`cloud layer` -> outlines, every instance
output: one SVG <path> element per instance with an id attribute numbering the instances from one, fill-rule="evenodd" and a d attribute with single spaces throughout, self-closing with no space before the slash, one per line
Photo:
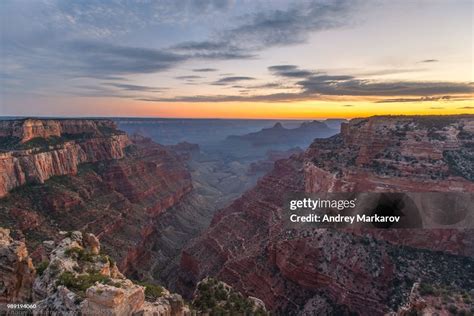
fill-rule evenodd
<path id="1" fill-rule="evenodd" d="M 408 63 L 400 63 L 394 56 L 383 56 L 384 65 L 368 69 L 356 74 L 347 70 L 345 62 L 352 53 L 349 47 L 339 46 L 323 35 L 345 32 L 365 19 L 359 19 L 362 3 L 358 0 L 249 1 L 223 0 L 164 0 L 131 2 L 127 0 L 104 1 L 100 0 L 68 1 L 56 0 L 0 0 L 1 35 L 0 56 L 0 82 L 2 95 L 38 94 L 128 98 L 157 102 L 228 102 L 235 101 L 280 102 L 345 98 L 364 98 L 378 104 L 412 102 L 449 102 L 472 99 L 473 83 L 442 80 L 418 80 L 417 72 L 444 67 L 447 55 L 426 53 L 418 55 Z M 320 64 L 318 50 L 304 61 L 292 56 L 289 48 L 305 49 L 305 44 L 341 53 L 340 64 L 323 70 L 311 68 Z M 370 36 L 385 38 L 385 31 L 370 30 Z M 285 53 L 275 53 L 269 62 L 265 54 L 283 48 Z M 384 46 L 389 55 L 393 47 Z M 340 58 L 330 55 L 329 61 Z M 417 79 L 400 80 L 404 77 Z"/>
<path id="2" fill-rule="evenodd" d="M 357 78 L 351 75 L 332 75 L 316 71 L 301 69 L 295 65 L 276 65 L 268 67 L 269 72 L 277 78 L 285 78 L 294 80 L 292 86 L 272 83 L 251 86 L 245 85 L 232 86 L 233 83 L 243 81 L 256 79 L 251 77 L 224 77 L 213 84 L 230 85 L 235 88 L 245 88 L 245 95 L 191 96 L 187 96 L 172 98 L 152 98 L 147 100 L 151 101 L 174 102 L 224 102 L 247 101 L 272 102 L 285 102 L 303 100 L 315 100 L 330 97 L 364 97 L 379 98 L 378 103 L 409 102 L 465 100 L 474 92 L 474 83 L 431 81 L 377 81 Z M 259 90 L 266 88 L 277 88 L 280 87 L 292 88 L 298 92 L 292 92 L 264 94 L 258 94 Z M 250 95 L 246 94 L 252 90 L 256 93 Z"/>

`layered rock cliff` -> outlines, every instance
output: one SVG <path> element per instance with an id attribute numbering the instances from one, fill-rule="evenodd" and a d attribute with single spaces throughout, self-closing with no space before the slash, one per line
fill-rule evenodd
<path id="1" fill-rule="evenodd" d="M 23 134 L 28 140 L 15 142 L 3 147 L 5 152 L 0 160 L 0 191 L 7 195 L 0 199 L 0 222 L 25 239 L 35 261 L 41 260 L 44 256 L 43 240 L 56 239 L 60 230 L 81 230 L 91 232 L 98 236 L 106 250 L 111 254 L 125 273 L 131 274 L 148 267 L 151 256 L 153 241 L 151 237 L 155 232 L 161 214 L 179 203 L 192 189 L 191 177 L 181 158 L 165 147 L 143 138 L 130 139 L 122 132 L 114 128 L 113 122 L 100 120 L 40 120 L 22 120 L 3 124 L 15 128 L 2 132 L 18 138 Z"/>
<path id="2" fill-rule="evenodd" d="M 287 314 L 306 313 L 324 315 L 356 313 L 366 315 L 380 315 L 396 310 L 407 301 L 414 282 L 420 279 L 427 282 L 451 287 L 455 292 L 473 288 L 472 275 L 474 241 L 472 231 L 452 229 L 432 230 L 358 230 L 310 229 L 291 233 L 283 225 L 285 195 L 295 192 L 474 192 L 474 186 L 469 169 L 474 141 L 474 116 L 441 116 L 436 117 L 374 117 L 366 119 L 353 120 L 342 128 L 342 133 L 326 140 L 316 140 L 304 154 L 277 161 L 272 172 L 260 180 L 256 187 L 216 214 L 209 229 L 187 246 L 182 255 L 180 277 L 178 288 L 186 294 L 205 275 L 215 276 L 247 294 L 261 298 L 272 311 Z"/>
<path id="3" fill-rule="evenodd" d="M 102 120 L 44 120 L 26 119 L 24 120 L 14 120 L 0 121 L 0 198 L 16 187 L 29 183 L 42 183 L 53 176 L 73 174 L 77 173 L 79 163 L 92 163 L 105 160 L 119 159 L 124 157 L 124 148 L 131 143 L 124 133 L 116 130 L 113 122 Z"/>
<path id="4" fill-rule="evenodd" d="M 105 133 L 116 131 L 116 125 L 110 120 L 106 120 L 96 119 L 92 120 L 76 119 L 42 119 L 26 118 L 28 119 L 10 120 L 4 120 L 0 121 L 0 137 L 10 137 L 17 140 L 23 144 L 35 138 L 46 138 L 68 136 L 82 134 L 88 134 L 93 137 L 97 137 L 104 136 Z"/>

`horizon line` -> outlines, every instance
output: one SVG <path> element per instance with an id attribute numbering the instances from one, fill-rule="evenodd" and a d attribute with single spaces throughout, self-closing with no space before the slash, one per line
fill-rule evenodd
<path id="1" fill-rule="evenodd" d="M 79 116 L 69 115 L 65 116 L 53 115 L 29 115 L 25 116 L 19 115 L 0 115 L 0 121 L 2 118 L 23 119 L 87 119 L 126 119 L 124 118 L 133 119 L 170 119 L 201 120 L 262 120 L 273 121 L 277 120 L 294 121 L 304 121 L 319 120 L 334 119 L 349 120 L 353 118 L 350 118 L 333 117 L 317 118 L 261 118 L 230 117 L 221 118 L 223 117 L 170 117 L 148 116 L 94 116 L 96 115 L 88 116 Z"/>
<path id="2" fill-rule="evenodd" d="M 96 115 L 86 116 L 80 116 L 68 115 L 64 116 L 54 115 L 29 115 L 25 116 L 19 115 L 0 115 L 0 120 L 7 119 L 147 119 L 180 120 L 247 120 L 276 121 L 280 120 L 289 121 L 315 121 L 333 119 L 350 121 L 349 120 L 362 118 L 391 116 L 396 117 L 404 116 L 408 117 L 419 116 L 455 116 L 474 115 L 471 113 L 458 113 L 454 114 L 378 114 L 366 116 L 342 117 L 319 117 L 307 118 L 309 117 L 301 118 L 262 118 L 228 117 L 170 117 L 148 116 L 100 116 Z"/>

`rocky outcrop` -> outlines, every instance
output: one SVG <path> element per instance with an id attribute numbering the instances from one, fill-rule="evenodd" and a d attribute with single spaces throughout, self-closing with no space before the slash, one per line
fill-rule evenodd
<path id="1" fill-rule="evenodd" d="M 474 184 L 456 169 L 446 157 L 445 152 L 472 148 L 474 140 L 474 116 L 437 117 L 377 117 L 355 120 L 343 126 L 341 134 L 325 140 L 317 139 L 304 154 L 277 161 L 273 170 L 259 181 L 256 187 L 216 214 L 209 229 L 185 248 L 182 255 L 178 289 L 187 294 L 203 276 L 214 276 L 246 294 L 261 298 L 270 310 L 284 314 L 302 312 L 321 314 L 338 314 L 357 313 L 367 315 L 381 315 L 396 310 L 407 300 L 414 282 L 420 279 L 433 283 L 449 285 L 458 290 L 472 288 L 473 244 L 472 232 L 458 229 L 406 230 L 339 230 L 318 228 L 290 231 L 283 225 L 285 197 L 294 192 L 474 192 Z"/>
<path id="2" fill-rule="evenodd" d="M 57 246 L 52 252 L 49 259 L 49 265 L 35 281 L 33 289 L 34 293 L 34 301 L 37 307 L 33 310 L 35 315 L 42 315 L 54 313 L 66 313 L 90 315 L 161 315 L 180 316 L 189 314 L 189 309 L 179 295 L 170 293 L 166 290 L 160 288 L 159 297 L 153 297 L 150 301 L 146 301 L 147 286 L 138 285 L 126 278 L 119 272 L 115 263 L 107 256 L 95 252 L 100 247 L 95 236 L 90 234 L 83 234 L 77 231 L 68 234 Z"/>
<path id="3" fill-rule="evenodd" d="M 124 148 L 130 144 L 128 137 L 123 133 L 115 129 L 113 122 L 104 120 L 36 120 L 28 119 L 24 120 L 0 121 L 0 198 L 6 195 L 11 190 L 19 186 L 30 183 L 42 183 L 53 176 L 77 174 L 79 164 L 124 158 Z M 18 141 L 8 142 L 4 139 L 16 139 Z"/>
<path id="4" fill-rule="evenodd" d="M 23 303 L 31 300 L 31 289 L 36 273 L 31 259 L 28 255 L 28 252 L 24 243 L 19 241 L 14 241 L 10 236 L 10 232 L 8 229 L 0 228 L 0 304 L 11 303 Z"/>
<path id="5" fill-rule="evenodd" d="M 474 293 L 465 292 L 461 293 L 450 290 L 437 287 L 430 284 L 415 282 L 412 288 L 406 303 L 396 312 L 391 313 L 387 316 L 433 315 L 469 315 L 472 311 L 473 306 L 472 301 L 472 296 Z"/>
<path id="6" fill-rule="evenodd" d="M 7 250 L 18 254 L 18 245 L 22 250 L 21 255 L 32 273 L 19 276 L 18 272 L 2 275 L 2 280 L 7 289 L 2 292 L 2 303 L 15 303 L 28 304 L 35 307 L 30 311 L 34 315 L 62 315 L 66 314 L 97 315 L 114 315 L 175 316 L 240 314 L 267 315 L 264 303 L 255 297 L 246 297 L 225 283 L 209 278 L 202 280 L 197 288 L 191 305 L 187 304 L 179 294 L 171 293 L 166 289 L 156 284 L 136 283 L 127 278 L 119 271 L 115 262 L 108 256 L 100 252 L 100 244 L 94 234 L 77 232 L 60 232 L 61 240 L 44 242 L 51 248 L 45 265 L 38 269 L 38 276 L 34 279 L 34 270 L 23 243 L 12 241 L 7 230 L 0 228 L 0 249 L 3 258 Z M 10 260 L 12 268 L 20 265 L 14 260 Z M 9 312 L 4 305 L 0 305 L 0 310 Z M 21 307 L 17 307 L 17 312 L 27 312 Z M 15 278 L 16 282 L 8 282 Z"/>
<path id="7" fill-rule="evenodd" d="M 474 142 L 474 117 L 468 115 L 462 116 L 378 117 L 363 119 L 356 119 L 347 124 L 342 125 L 341 134 L 329 139 L 316 140 L 307 151 L 305 166 L 305 192 L 329 191 L 334 192 L 411 192 L 474 192 L 474 183 L 457 170 L 460 165 L 448 158 L 450 153 L 462 152 L 472 147 Z"/>

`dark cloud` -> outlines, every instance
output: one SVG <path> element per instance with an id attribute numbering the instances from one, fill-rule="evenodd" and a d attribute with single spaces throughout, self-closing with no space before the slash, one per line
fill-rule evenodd
<path id="1" fill-rule="evenodd" d="M 235 95 L 226 95 L 204 96 L 187 96 L 172 98 L 143 98 L 137 99 L 142 101 L 159 102 L 247 102 L 251 101 L 258 102 L 288 102 L 293 101 L 298 98 L 298 94 L 290 93 L 276 93 L 278 94 L 260 95 L 245 96 Z"/>
<path id="2" fill-rule="evenodd" d="M 454 99 L 452 96 L 446 95 L 444 96 L 425 96 L 417 98 L 402 98 L 386 99 L 378 101 L 375 103 L 379 103 L 408 102 L 414 102 L 435 101 L 440 101 L 444 100 L 446 101 Z"/>
<path id="3" fill-rule="evenodd" d="M 188 42 L 184 42 L 176 45 L 172 47 L 173 49 L 181 51 L 216 51 L 220 50 L 224 48 L 237 48 L 235 47 L 227 47 L 230 45 L 226 42 L 222 41 L 223 42 L 205 41 L 198 42 L 196 41 L 190 41 Z"/>
<path id="4" fill-rule="evenodd" d="M 214 68 L 199 68 L 197 69 L 193 69 L 194 72 L 214 72 L 218 70 Z"/>
<path id="5" fill-rule="evenodd" d="M 313 73 L 314 72 L 303 70 L 293 70 L 295 71 L 291 71 L 279 72 L 278 75 L 280 76 L 292 78 L 306 78 L 312 75 Z"/>
<path id="6" fill-rule="evenodd" d="M 252 85 L 233 85 L 230 87 L 237 89 L 260 90 L 261 89 L 286 89 L 290 87 L 284 85 L 284 84 L 276 82 L 271 82 L 269 83 L 260 84 Z"/>
<path id="7" fill-rule="evenodd" d="M 373 97 L 396 96 L 410 96 L 410 98 L 397 98 L 382 100 L 376 102 L 405 102 L 437 100 L 450 100 L 455 97 L 444 94 L 446 93 L 461 94 L 455 98 L 472 93 L 474 89 L 472 85 L 465 83 L 441 82 L 400 82 L 396 81 L 390 82 L 381 82 L 362 80 L 346 75 L 315 75 L 307 79 L 297 82 L 293 89 L 299 89 L 299 92 L 285 93 L 277 93 L 261 95 L 251 95 L 247 96 L 233 95 L 207 96 L 188 96 L 165 99 L 156 98 L 152 101 L 181 102 L 229 102 L 240 101 L 285 102 L 303 100 L 311 100 L 334 96 L 362 96 Z M 233 82 L 238 81 L 237 79 L 229 79 L 221 83 L 222 85 Z M 249 78 L 247 77 L 229 77 L 232 78 Z M 415 98 L 416 94 L 420 96 Z"/>
<path id="8" fill-rule="evenodd" d="M 248 47 L 258 49 L 271 46 L 276 46 L 289 45 L 304 42 L 307 38 L 310 32 L 325 30 L 340 27 L 349 23 L 349 14 L 356 6 L 356 2 L 346 0 L 324 1 L 313 0 L 308 2 L 295 2 L 286 9 L 262 11 L 247 15 L 242 18 L 243 23 L 222 33 L 222 37 L 233 43 L 244 44 Z"/>
<path id="9" fill-rule="evenodd" d="M 463 107 L 459 107 L 459 109 L 474 109 L 474 106 L 465 106 Z"/>
<path id="10" fill-rule="evenodd" d="M 319 31 L 341 27 L 350 23 L 349 15 L 356 7 L 358 1 L 340 0 L 330 1 L 313 0 L 306 2 L 292 3 L 286 8 L 261 11 L 245 15 L 239 18 L 240 23 L 235 26 L 219 31 L 212 40 L 184 42 L 173 46 L 172 49 L 181 53 L 185 52 L 199 58 L 220 59 L 246 59 L 255 57 L 255 52 L 273 46 L 285 46 L 305 42 L 311 32 Z"/>
<path id="11" fill-rule="evenodd" d="M 185 80 L 190 80 L 199 79 L 203 78 L 201 76 L 193 75 L 186 75 L 182 76 L 179 76 L 175 77 L 176 79 Z"/>
<path id="12" fill-rule="evenodd" d="M 350 104 L 347 104 L 343 105 L 343 107 L 352 107 L 355 105 Z"/>
<path id="13" fill-rule="evenodd" d="M 63 93 L 71 95 L 87 97 L 103 97 L 126 98 L 136 98 L 136 96 L 126 94 L 127 92 L 134 91 L 138 91 L 143 92 L 142 90 L 126 89 L 121 88 L 119 92 L 111 86 L 106 85 L 108 84 L 99 85 L 95 85 L 85 84 L 81 85 L 74 86 L 72 90 L 63 91 Z"/>
<path id="14" fill-rule="evenodd" d="M 232 76 L 230 77 L 225 77 L 213 82 L 213 85 L 224 85 L 231 84 L 237 82 L 244 81 L 253 80 L 256 78 L 244 76 Z"/>
<path id="15" fill-rule="evenodd" d="M 8 22 L 2 36 L 2 58 L 20 67 L 10 69 L 14 80 L 2 75 L 2 81 L 17 82 L 22 89 L 44 91 L 44 88 L 60 91 L 68 84 L 63 78 L 87 78 L 118 81 L 127 75 L 157 73 L 171 69 L 182 63 L 198 59 L 217 60 L 251 59 L 256 57 L 259 51 L 271 47 L 304 42 L 310 33 L 344 26 L 351 22 L 350 16 L 355 6 L 352 0 L 309 0 L 302 2 L 281 3 L 275 6 L 243 5 L 243 10 L 225 11 L 233 6 L 234 0 L 169 0 L 132 2 L 125 0 L 104 1 L 98 0 L 72 1 L 54 1 L 6 1 L 0 12 L 0 18 Z M 198 24 L 211 34 L 202 41 L 188 41 L 180 43 L 178 38 L 173 38 L 173 32 L 164 32 L 156 37 L 170 46 L 161 48 L 130 46 L 130 42 L 136 43 L 146 38 L 146 33 L 159 32 L 162 26 L 182 32 L 182 25 L 192 27 Z M 286 77 L 302 78 L 307 74 L 295 71 L 286 73 Z M 199 72 L 215 71 L 214 67 L 193 70 Z M 211 16 L 221 19 L 209 24 Z M 205 34 L 201 29 L 189 35 Z M 219 25 L 218 29 L 211 30 L 212 25 Z M 161 41 L 154 42 L 161 45 Z"/>
<path id="16" fill-rule="evenodd" d="M 184 42 L 176 45 L 171 48 L 174 51 L 191 56 L 195 58 L 210 59 L 220 59 L 224 60 L 231 59 L 245 59 L 254 58 L 255 54 L 252 53 L 247 50 L 237 46 L 233 45 L 226 41 L 203 41 L 199 42 L 193 41 L 188 42 Z"/>
<path id="17" fill-rule="evenodd" d="M 256 57 L 256 55 L 251 53 L 246 52 L 242 50 L 233 50 L 235 51 L 230 50 L 228 51 L 223 50 L 219 51 L 211 51 L 198 53 L 194 53 L 188 56 L 191 58 L 200 59 L 224 60 L 245 59 L 252 59 Z"/>
<path id="18" fill-rule="evenodd" d="M 64 60 L 64 64 L 54 67 L 72 74 L 77 77 L 84 76 L 96 78 L 103 78 L 112 77 L 119 75 L 161 72 L 172 68 L 185 61 L 198 58 L 222 60 L 240 58 L 248 58 L 253 57 L 246 53 L 241 53 L 237 51 L 230 52 L 222 51 L 177 53 L 176 51 L 152 49 L 148 48 L 124 46 L 96 41 L 76 41 L 68 43 L 58 50 L 69 56 L 75 56 L 69 60 Z M 200 78 L 197 76 L 183 76 L 178 79 L 195 79 Z"/>
<path id="19" fill-rule="evenodd" d="M 294 65 L 274 65 L 276 66 L 272 66 L 268 67 L 268 70 L 274 74 L 278 76 L 286 77 L 291 78 L 305 78 L 310 76 L 314 74 L 314 72 L 313 71 L 305 70 L 298 69 L 298 67 Z"/>
<path id="20" fill-rule="evenodd" d="M 465 83 L 447 82 L 432 82 L 400 81 L 387 81 L 381 82 L 357 79 L 352 76 L 341 75 L 337 76 L 323 75 L 316 75 L 296 83 L 303 88 L 304 93 L 312 95 L 318 94 L 320 95 L 343 96 L 418 96 L 454 94 L 468 94 L 474 92 L 474 86 Z"/>
<path id="21" fill-rule="evenodd" d="M 419 62 L 422 63 L 430 63 L 439 62 L 439 60 L 435 59 L 426 59 Z"/>
<path id="22" fill-rule="evenodd" d="M 147 48 L 123 46 L 95 41 L 78 41 L 67 44 L 67 51 L 73 55 L 75 59 L 69 67 L 80 72 L 84 72 L 89 75 L 96 74 L 100 76 L 115 74 L 124 74 L 151 73 L 166 70 L 190 58 L 189 56 L 182 55 L 170 52 Z"/>
<path id="23" fill-rule="evenodd" d="M 287 87 L 279 83 L 264 83 L 266 84 L 254 85 L 247 88 L 251 88 L 256 89 L 275 88 L 287 88 Z"/>
<path id="24" fill-rule="evenodd" d="M 267 67 L 269 71 L 278 73 L 280 72 L 293 71 L 297 69 L 298 67 L 295 65 L 274 65 L 274 66 Z"/>
<path id="25" fill-rule="evenodd" d="M 446 107 L 433 106 L 431 107 L 430 108 L 430 109 L 439 110 L 443 109 Z"/>
<path id="26" fill-rule="evenodd" d="M 160 92 L 167 89 L 165 88 L 152 87 L 146 86 L 129 84 L 113 83 L 104 83 L 103 85 L 109 86 L 117 88 L 128 91 L 132 91 L 149 92 Z"/>

